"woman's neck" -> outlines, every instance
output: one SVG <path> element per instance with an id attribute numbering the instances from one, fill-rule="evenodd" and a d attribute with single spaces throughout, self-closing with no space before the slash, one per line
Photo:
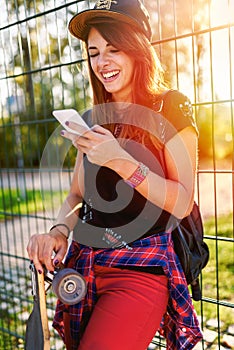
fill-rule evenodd
<path id="1" fill-rule="evenodd" d="M 131 90 L 128 94 L 125 94 L 121 96 L 120 94 L 112 94 L 111 98 L 112 102 L 119 102 L 121 106 L 121 102 L 123 104 L 127 103 L 125 104 L 133 103 L 133 99 L 132 92 Z"/>

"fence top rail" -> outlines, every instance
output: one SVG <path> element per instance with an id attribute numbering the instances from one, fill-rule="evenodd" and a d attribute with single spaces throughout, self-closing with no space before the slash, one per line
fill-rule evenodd
<path id="1" fill-rule="evenodd" d="M 234 22 L 233 22 L 222 25 L 212 27 L 208 27 L 208 28 L 196 31 L 191 31 L 191 32 L 179 35 L 177 35 L 162 39 L 158 40 L 152 42 L 153 45 L 157 45 L 159 44 L 177 40 L 195 36 L 221 30 L 225 29 L 229 29 L 233 27 L 234 27 Z"/>
<path id="2" fill-rule="evenodd" d="M 23 18 L 25 19 L 15 21 L 4 26 L 0 27 L 0 31 L 4 30 L 17 25 L 24 23 L 39 17 L 42 17 L 51 13 L 56 12 L 62 9 L 78 3 L 84 1 L 82 0 L 78 0 L 67 3 L 61 5 L 48 10 L 36 13 L 34 15 Z"/>

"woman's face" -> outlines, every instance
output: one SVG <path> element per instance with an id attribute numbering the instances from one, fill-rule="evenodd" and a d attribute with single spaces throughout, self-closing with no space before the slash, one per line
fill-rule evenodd
<path id="1" fill-rule="evenodd" d="M 91 28 L 88 38 L 88 52 L 90 59 L 91 66 L 94 73 L 104 86 L 107 91 L 112 94 L 113 101 L 120 102 L 132 102 L 131 99 L 132 83 L 134 67 L 134 59 L 122 51 L 118 50 L 106 41 L 101 35 L 95 28 Z"/>

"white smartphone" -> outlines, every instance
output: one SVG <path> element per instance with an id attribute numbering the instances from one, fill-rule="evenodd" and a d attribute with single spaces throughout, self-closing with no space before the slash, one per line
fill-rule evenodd
<path id="1" fill-rule="evenodd" d="M 52 113 L 53 115 L 60 123 L 66 130 L 74 134 L 80 135 L 85 131 L 89 129 L 89 127 L 84 120 L 76 110 L 72 109 L 65 109 L 61 110 L 54 110 Z M 76 130 L 69 128 L 70 127 L 65 124 L 66 121 L 71 121 L 77 123 L 80 127 L 80 132 Z"/>

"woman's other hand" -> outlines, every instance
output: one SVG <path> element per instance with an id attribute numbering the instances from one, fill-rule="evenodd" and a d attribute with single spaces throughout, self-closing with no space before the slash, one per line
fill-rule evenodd
<path id="1" fill-rule="evenodd" d="M 45 266 L 48 271 L 54 271 L 54 268 L 60 264 L 64 257 L 66 253 L 68 245 L 67 239 L 58 229 L 54 228 L 52 231 L 47 234 L 34 234 L 30 239 L 27 248 L 28 255 L 31 261 L 33 261 L 35 267 L 38 272 L 41 273 L 43 272 L 43 266 Z"/>

